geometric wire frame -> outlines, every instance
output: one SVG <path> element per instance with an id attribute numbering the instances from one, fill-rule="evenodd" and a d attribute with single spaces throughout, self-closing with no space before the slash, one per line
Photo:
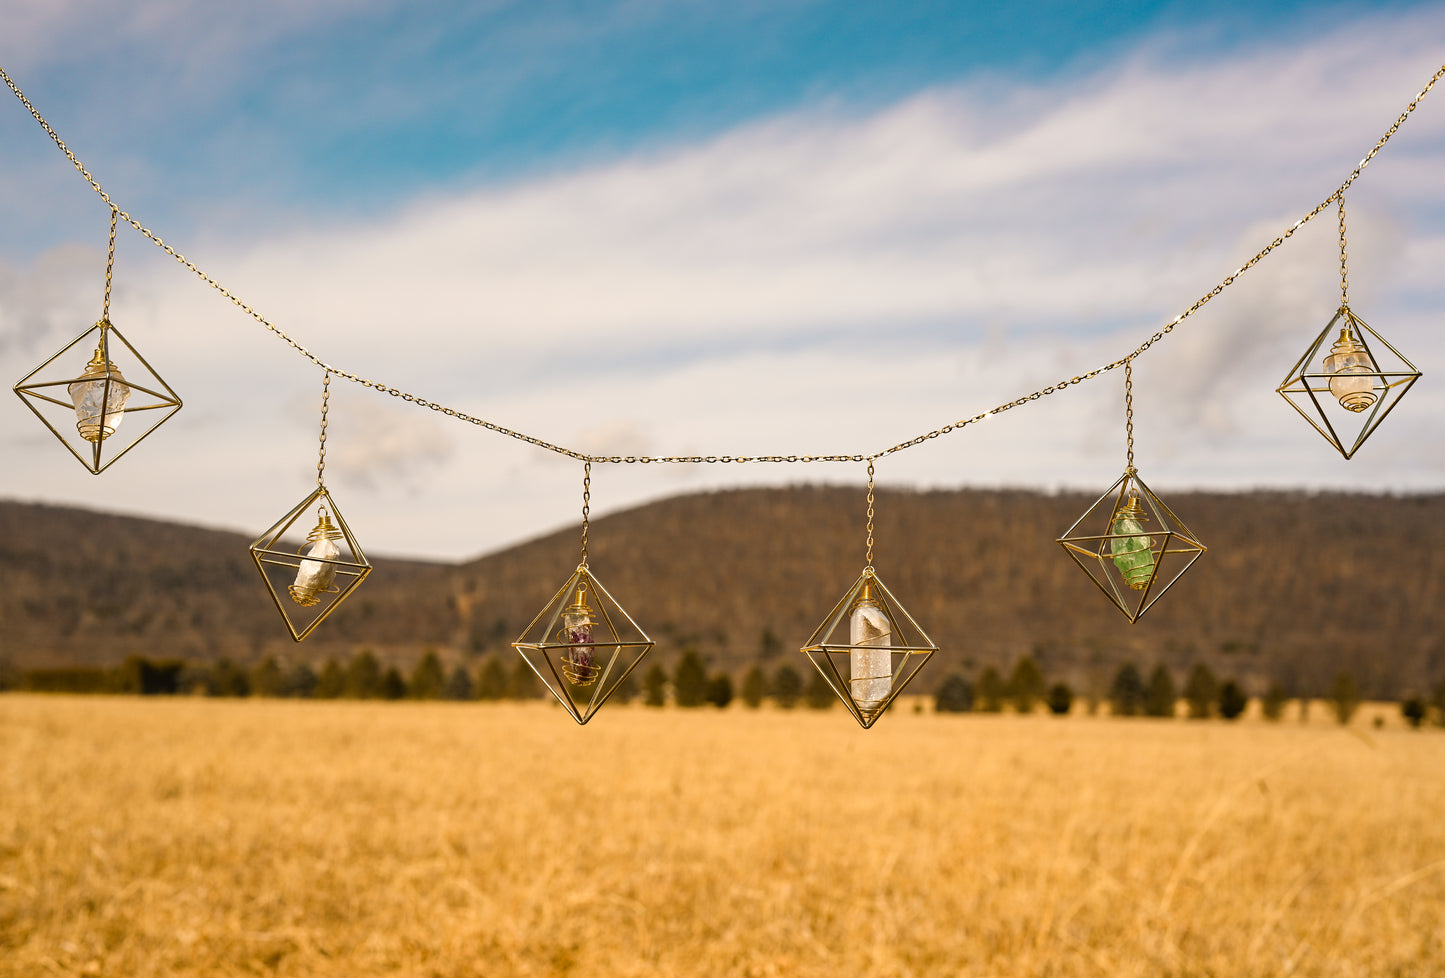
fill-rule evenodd
<path id="1" fill-rule="evenodd" d="M 103 318 L 15 385 L 13 389 L 45 425 L 92 474 L 100 474 L 183 406 L 178 396 L 113 325 Z M 91 425 L 95 440 L 81 436 L 76 422 L 77 410 L 66 389 L 74 383 L 103 383 L 101 405 L 105 405 L 118 385 L 129 388 L 129 399 L 119 411 L 103 407 L 102 423 Z M 62 360 L 79 364 L 95 350 L 99 350 L 95 370 L 78 376 L 69 375 L 56 379 L 36 379 L 43 371 Z M 160 411 L 155 421 L 143 429 L 131 424 L 122 438 L 113 436 L 123 419 L 139 411 Z M 64 418 L 57 427 L 45 412 Z M 76 347 L 82 347 L 71 361 L 68 356 Z M 87 338 L 98 331 L 100 336 L 93 342 Z M 105 424 L 114 417 L 114 424 Z"/>
<path id="2" fill-rule="evenodd" d="M 1139 478 L 1132 467 L 1056 541 L 1132 623 L 1137 621 L 1207 549 L 1187 527 Z M 1118 525 L 1127 519 L 1137 526 Z M 1148 557 L 1143 556 L 1147 540 Z"/>
<path id="3" fill-rule="evenodd" d="M 250 551 L 269 593 L 295 641 L 302 641 L 361 584 L 372 569 L 325 487 L 320 486 L 251 544 Z M 299 547 L 280 539 L 311 510 L 313 503 L 318 504 L 318 524 Z M 310 544 L 314 545 L 323 537 L 336 545 L 337 556 L 303 554 L 298 551 Z M 298 583 L 303 564 L 312 578 L 322 577 L 326 586 L 302 589 Z"/>
<path id="4" fill-rule="evenodd" d="M 578 724 L 586 724 L 655 645 L 583 563 L 512 645 Z M 575 609 L 588 618 L 590 642 L 567 641 L 562 617 Z M 585 649 L 586 658 L 579 670 L 577 655 Z"/>
<path id="5" fill-rule="evenodd" d="M 1348 460 L 1422 374 L 1379 334 L 1352 313 L 1347 306 L 1342 306 L 1276 390 Z M 1375 398 L 1371 406 L 1364 411 L 1352 412 L 1344 408 L 1330 390 L 1329 381 L 1342 375 L 1323 372 L 1322 365 L 1331 338 L 1336 327 L 1350 329 L 1367 352 L 1374 370 L 1351 371 L 1350 377 L 1372 379 Z M 1357 421 L 1358 432 L 1351 435 Z M 1378 354 L 1386 354 L 1383 363 Z"/>
<path id="6" fill-rule="evenodd" d="M 938 648 L 878 577 L 871 567 L 867 567 L 816 630 L 802 649 L 860 725 L 867 730 L 877 721 Z M 873 599 L 888 622 L 890 662 L 887 694 L 879 697 L 875 688 L 865 705 L 856 699 L 851 688 L 854 647 L 850 641 L 851 615 L 861 600 Z M 864 657 L 859 668 L 867 668 L 866 655 L 873 650 L 860 644 L 857 649 Z M 858 681 L 866 684 L 877 680 L 871 677 Z"/>

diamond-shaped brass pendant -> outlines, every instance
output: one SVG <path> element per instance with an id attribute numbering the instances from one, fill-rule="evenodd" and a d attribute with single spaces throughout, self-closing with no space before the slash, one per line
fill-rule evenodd
<path id="1" fill-rule="evenodd" d="M 324 485 L 316 489 L 250 546 L 250 550 L 265 583 L 294 640 L 300 643 L 360 585 L 372 569 Z M 303 542 L 298 542 L 300 531 L 306 534 Z M 315 524 L 310 523 L 314 508 Z"/>
<path id="2" fill-rule="evenodd" d="M 802 649 L 864 730 L 874 724 L 938 648 L 872 570 L 868 566 L 815 631 Z"/>
<path id="3" fill-rule="evenodd" d="M 102 319 L 15 385 L 14 391 L 91 474 L 100 474 L 181 408 L 181 400 L 140 354 L 107 320 Z M 124 434 L 116 435 L 124 420 L 141 411 L 155 412 L 125 426 Z M 78 367 L 83 368 L 78 374 L 67 372 Z"/>
<path id="4" fill-rule="evenodd" d="M 1149 489 L 1131 468 L 1084 513 L 1057 542 L 1131 622 L 1137 621 L 1207 549 L 1177 516 Z"/>
<path id="5" fill-rule="evenodd" d="M 654 646 L 653 642 L 597 580 L 583 563 L 512 645 L 578 724 L 586 724 Z"/>
<path id="6" fill-rule="evenodd" d="M 1276 390 L 1348 460 L 1422 374 L 1369 325 L 1355 316 L 1346 305 L 1341 307 Z"/>

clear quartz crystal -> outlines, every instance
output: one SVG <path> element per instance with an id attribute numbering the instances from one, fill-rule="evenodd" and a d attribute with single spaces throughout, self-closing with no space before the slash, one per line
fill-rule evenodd
<path id="1" fill-rule="evenodd" d="M 569 645 L 566 651 L 566 672 L 570 681 L 577 685 L 586 685 L 595 681 L 598 673 L 594 652 L 593 624 L 586 606 L 573 606 L 563 615 L 562 636 Z"/>
<path id="2" fill-rule="evenodd" d="M 94 442 L 110 437 L 122 422 L 126 405 L 132 390 L 125 382 L 121 371 L 103 357 L 101 349 L 97 348 L 94 356 L 81 377 L 67 386 L 77 417 L 77 429 L 87 441 Z"/>
<path id="3" fill-rule="evenodd" d="M 308 550 L 308 557 L 323 559 L 306 559 L 301 562 L 295 581 L 290 590 L 294 602 L 304 606 L 315 605 L 319 600 L 319 595 L 331 588 L 337 573 L 337 565 L 322 561 L 340 558 L 341 553 L 336 543 L 327 537 L 316 541 Z"/>
<path id="4" fill-rule="evenodd" d="M 1141 590 L 1147 586 L 1154 572 L 1155 560 L 1150 547 L 1150 539 L 1137 518 L 1137 499 L 1131 497 L 1130 501 L 1115 514 L 1111 532 L 1114 536 L 1110 541 L 1110 549 L 1114 563 L 1128 585 L 1135 590 Z"/>
<path id="5" fill-rule="evenodd" d="M 871 594 L 871 590 L 866 584 L 863 594 L 850 614 L 850 694 L 860 709 L 867 710 L 880 706 L 888 697 L 891 687 L 892 660 L 891 645 L 891 630 L 889 620 Z"/>
<path id="6" fill-rule="evenodd" d="M 1331 354 L 1324 359 L 1323 366 L 1324 372 L 1331 375 L 1328 385 L 1331 392 L 1348 411 L 1359 412 L 1373 405 L 1377 398 L 1374 388 L 1374 366 L 1364 346 L 1353 337 L 1347 328 L 1342 328 L 1340 338 L 1332 345 Z"/>

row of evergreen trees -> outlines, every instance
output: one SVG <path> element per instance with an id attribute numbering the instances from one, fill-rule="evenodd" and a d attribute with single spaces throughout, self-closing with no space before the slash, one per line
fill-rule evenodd
<path id="1" fill-rule="evenodd" d="M 116 669 L 83 668 L 43 669 L 9 677 L 0 687 L 55 692 L 112 692 L 151 695 L 198 694 L 235 697 L 254 696 L 325 699 L 522 700 L 543 696 L 544 688 L 523 659 L 489 656 L 475 673 L 459 663 L 448 671 L 435 651 L 427 651 L 406 675 L 394 666 L 384 666 L 371 651 L 365 650 L 343 662 L 331 658 L 318 670 L 304 662 L 286 666 L 271 656 L 249 670 L 225 658 L 202 665 L 132 656 Z M 647 706 L 726 707 L 736 698 L 754 710 L 769 699 L 781 708 L 830 709 L 839 702 L 821 673 L 786 662 L 770 672 L 755 663 L 736 687 L 728 672 L 709 673 L 700 654 L 686 649 L 670 674 L 659 662 L 627 678 L 613 698 L 624 703 L 640 698 Z M 1146 678 L 1134 663 L 1126 663 L 1118 668 L 1103 699 L 1111 716 L 1178 717 L 1181 701 L 1187 717 L 1235 719 L 1245 711 L 1250 698 L 1240 682 L 1228 677 L 1221 681 L 1206 664 L 1194 665 L 1181 688 L 1169 668 L 1157 664 Z M 1041 708 L 1060 716 L 1074 710 L 1076 695 L 1067 682 L 1049 682 L 1032 656 L 1019 659 L 1007 677 L 993 666 L 985 666 L 974 679 L 957 672 L 946 675 L 935 692 L 935 709 L 940 712 L 1035 712 Z M 1445 682 L 1439 683 L 1430 697 L 1409 696 L 1400 704 L 1403 717 L 1416 727 L 1428 719 L 1445 726 Z M 1354 678 L 1341 671 L 1325 699 L 1338 722 L 1348 724 L 1362 701 Z M 1279 721 L 1291 696 L 1276 682 L 1259 697 L 1263 717 Z M 1300 718 L 1307 718 L 1309 698 L 1299 698 Z M 1100 697 L 1086 700 L 1087 712 L 1098 712 Z"/>

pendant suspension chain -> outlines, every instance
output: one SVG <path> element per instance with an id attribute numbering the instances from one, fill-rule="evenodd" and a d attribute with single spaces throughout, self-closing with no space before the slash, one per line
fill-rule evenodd
<path id="1" fill-rule="evenodd" d="M 102 322 L 109 324 L 109 313 L 112 288 L 114 260 L 118 221 L 118 209 L 112 204 L 110 210 L 107 256 L 105 274 Z"/>
<path id="2" fill-rule="evenodd" d="M 1131 474 L 1135 473 L 1134 460 L 1133 384 L 1132 379 L 1132 357 L 1124 359 L 1125 382 L 1127 458 L 1127 471 Z"/>
<path id="3" fill-rule="evenodd" d="M 1347 259 L 1346 240 L 1346 225 L 1344 196 L 1342 193 L 1338 198 L 1339 237 L 1340 249 L 1341 308 L 1348 307 Z"/>
<path id="4" fill-rule="evenodd" d="M 588 545 L 590 502 L 590 476 L 591 460 L 584 462 L 583 498 L 582 517 L 581 556 L 579 567 L 583 569 L 588 568 Z"/>
<path id="5" fill-rule="evenodd" d="M 110 209 L 109 232 L 106 267 L 105 274 L 102 322 L 108 325 L 115 254 L 115 249 L 118 221 L 118 210 L 113 204 Z"/>
<path id="6" fill-rule="evenodd" d="M 317 483 L 319 488 L 324 488 L 324 471 L 328 420 L 327 420 L 329 401 L 329 382 L 331 374 L 329 370 L 324 372 L 319 447 L 319 453 L 317 471 Z"/>
<path id="7" fill-rule="evenodd" d="M 399 389 L 332 366 L 282 330 L 117 205 L 8 74 L 0 67 L 0 78 L 90 186 L 113 209 L 113 213 L 256 321 L 314 364 L 345 379 L 485 429 L 587 463 L 771 463 L 867 461 L 894 454 L 1056 392 L 1093 379 L 1140 356 L 1231 285 L 1337 200 L 1342 204 L 1344 194 L 1440 80 L 1445 77 L 1445 65 L 1441 66 L 1343 181 L 1326 198 L 1125 357 L 1095 369 L 1055 383 L 971 417 L 965 418 L 871 454 L 740 456 L 723 455 L 659 456 L 603 456 L 582 453 L 465 413 Z"/>
<path id="8" fill-rule="evenodd" d="M 874 471 L 874 460 L 871 456 L 867 461 L 868 490 L 867 497 L 867 522 L 866 561 L 865 572 L 871 573 L 873 569 L 873 551 L 874 541 L 873 537 L 874 525 L 874 490 L 875 486 Z"/>

